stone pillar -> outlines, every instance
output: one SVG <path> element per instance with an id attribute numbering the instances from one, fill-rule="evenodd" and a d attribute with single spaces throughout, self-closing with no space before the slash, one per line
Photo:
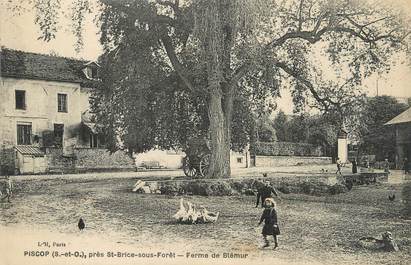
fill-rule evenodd
<path id="1" fill-rule="evenodd" d="M 341 129 L 338 134 L 338 156 L 342 164 L 343 163 L 347 163 L 348 161 L 348 143 L 347 134 L 345 130 Z"/>
<path id="2" fill-rule="evenodd" d="M 250 148 L 250 144 L 246 144 L 248 145 L 244 148 L 244 152 L 246 160 L 246 168 L 250 168 L 251 167 L 251 163 Z"/>

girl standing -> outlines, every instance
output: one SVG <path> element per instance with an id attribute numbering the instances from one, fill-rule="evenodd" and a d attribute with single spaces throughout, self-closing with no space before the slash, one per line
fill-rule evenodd
<path id="1" fill-rule="evenodd" d="M 278 242 L 277 237 L 280 233 L 280 232 L 277 221 L 276 203 L 275 202 L 272 198 L 269 198 L 265 199 L 264 204 L 265 208 L 260 219 L 259 226 L 263 221 L 265 222 L 264 226 L 262 230 L 262 233 L 265 243 L 262 247 L 267 247 L 269 246 L 269 242 L 267 238 L 268 234 L 273 236 L 275 245 L 274 248 L 275 250 L 278 246 Z"/>

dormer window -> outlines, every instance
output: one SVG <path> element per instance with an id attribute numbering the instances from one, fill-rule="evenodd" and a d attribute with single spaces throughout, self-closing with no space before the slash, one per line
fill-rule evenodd
<path id="1" fill-rule="evenodd" d="M 92 79 L 97 79 L 98 75 L 97 72 L 98 74 L 97 68 L 91 68 L 91 75 Z"/>
<path id="2" fill-rule="evenodd" d="M 89 64 L 88 62 L 83 70 L 84 74 L 85 74 L 86 78 L 91 79 L 98 79 L 99 75 L 98 77 L 99 71 L 98 72 L 99 65 L 97 63 L 91 62 Z"/>

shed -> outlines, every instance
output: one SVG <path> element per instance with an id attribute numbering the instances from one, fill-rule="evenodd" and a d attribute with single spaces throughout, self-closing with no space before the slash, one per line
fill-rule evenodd
<path id="1" fill-rule="evenodd" d="M 44 152 L 38 147 L 30 146 L 25 146 L 21 145 L 15 147 L 17 152 L 17 162 L 20 174 L 33 174 L 42 173 L 46 172 L 47 168 L 47 163 Z"/>

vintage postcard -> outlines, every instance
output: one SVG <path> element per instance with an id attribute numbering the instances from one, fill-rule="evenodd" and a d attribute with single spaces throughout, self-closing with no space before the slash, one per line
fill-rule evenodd
<path id="1" fill-rule="evenodd" d="M 287 264 L 409 264 L 411 257 L 411 2 L 406 0 L 9 0 L 0 2 L 0 264 Z"/>

